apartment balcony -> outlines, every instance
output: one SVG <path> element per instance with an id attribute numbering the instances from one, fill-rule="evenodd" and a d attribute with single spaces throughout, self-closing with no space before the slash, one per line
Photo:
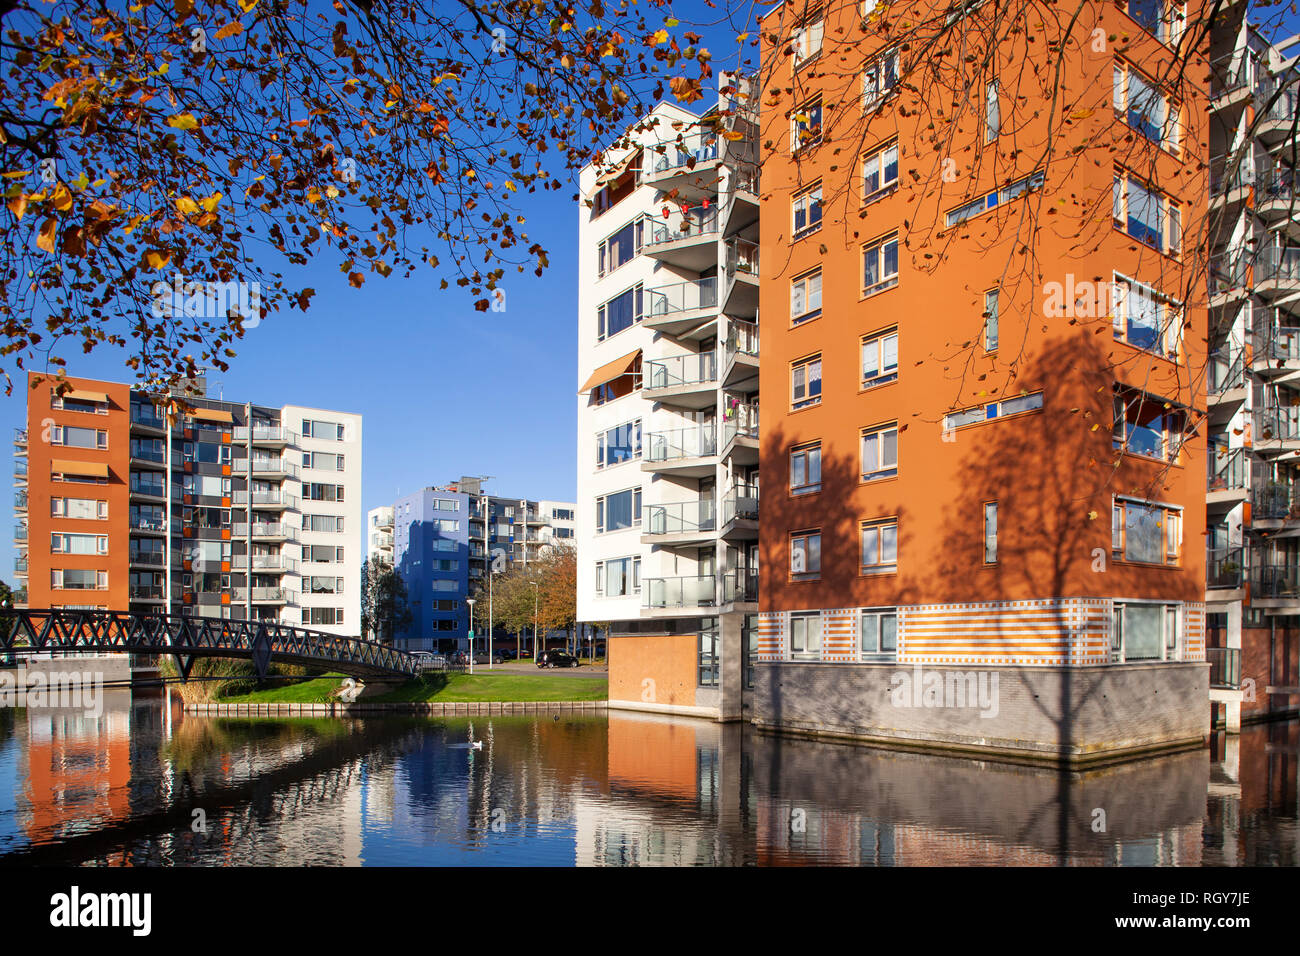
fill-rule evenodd
<path id="1" fill-rule="evenodd" d="M 1276 383 L 1300 373 L 1300 327 L 1275 326 L 1270 324 L 1254 336 L 1254 350 L 1252 371 L 1257 375 L 1271 379 Z"/>
<path id="2" fill-rule="evenodd" d="M 129 529 L 132 534 L 138 534 L 161 535 L 166 533 L 166 522 L 161 518 L 137 518 L 129 520 Z"/>
<path id="3" fill-rule="evenodd" d="M 759 489 L 757 485 L 735 484 L 723 498 L 722 515 L 723 537 L 728 540 L 756 540 L 758 536 L 759 520 Z"/>
<path id="4" fill-rule="evenodd" d="M 394 519 L 391 517 L 380 517 L 375 527 L 380 530 L 391 533 L 394 529 Z"/>
<path id="5" fill-rule="evenodd" d="M 242 444 L 250 441 L 255 446 L 276 447 L 280 448 L 298 444 L 298 434 L 288 429 L 278 426 L 238 426 L 233 429 L 233 442 Z"/>
<path id="6" fill-rule="evenodd" d="M 739 403 L 732 399 L 727 399 L 724 409 L 723 428 L 723 455 L 731 458 L 734 464 L 741 465 L 757 464 L 759 457 L 759 411 L 757 406 Z"/>
<path id="7" fill-rule="evenodd" d="M 251 599 L 253 603 L 273 604 L 286 604 L 291 603 L 291 593 L 288 589 L 277 587 L 252 587 L 251 592 Z M 250 598 L 249 588 L 245 587 L 232 588 L 232 600 L 246 603 Z"/>
<path id="8" fill-rule="evenodd" d="M 718 134 L 711 132 L 693 132 L 681 135 L 679 142 L 665 144 L 663 154 L 652 148 L 645 151 L 642 183 L 667 192 L 676 190 L 675 195 L 693 199 L 699 199 L 716 194 L 720 175 L 720 146 Z"/>
<path id="9" fill-rule="evenodd" d="M 754 605 L 754 607 L 733 608 L 739 610 L 757 610 L 758 592 L 758 573 L 756 569 L 735 569 L 721 573 L 722 599 L 724 605 Z"/>
<path id="10" fill-rule="evenodd" d="M 129 549 L 129 564 L 133 566 L 156 567 L 163 567 L 165 563 L 163 551 L 145 551 L 134 549 Z"/>
<path id="11" fill-rule="evenodd" d="M 757 243 L 741 239 L 729 239 L 726 245 L 726 272 L 728 280 L 727 292 L 723 304 L 723 312 L 750 320 L 757 316 L 759 300 L 759 247 Z"/>
<path id="12" fill-rule="evenodd" d="M 718 606 L 718 582 L 714 575 L 689 576 L 649 578 L 642 579 L 641 591 L 643 607 L 650 611 L 679 611 Z"/>
<path id="13" fill-rule="evenodd" d="M 26 514 L 28 509 L 28 493 L 25 491 L 16 491 L 14 497 L 14 509 L 16 514 Z"/>
<path id="14" fill-rule="evenodd" d="M 718 380 L 716 351 L 710 351 L 644 361 L 643 398 L 676 407 L 695 409 L 715 406 Z"/>
<path id="15" fill-rule="evenodd" d="M 1244 350 L 1238 349 L 1233 352 L 1218 351 L 1209 356 L 1207 372 L 1207 408 L 1212 425 L 1227 423 L 1244 404 L 1248 394 L 1245 371 Z"/>
<path id="16" fill-rule="evenodd" d="M 1249 575 L 1252 605 L 1268 608 L 1279 608 L 1300 607 L 1300 566 L 1280 564 L 1261 563 L 1250 568 Z"/>
<path id="17" fill-rule="evenodd" d="M 759 334 L 757 324 L 729 317 L 723 356 L 722 386 L 733 391 L 751 392 L 758 390 L 759 350 Z"/>
<path id="18" fill-rule="evenodd" d="M 165 450 L 161 448 L 140 447 L 133 441 L 129 453 L 129 458 L 131 466 L 138 466 L 164 468 L 166 463 L 165 458 Z"/>
<path id="19" fill-rule="evenodd" d="M 165 500 L 166 485 L 160 484 L 131 481 L 129 495 L 131 499 L 135 499 L 160 502 Z M 132 477 L 137 477 L 133 472 Z"/>
<path id="20" fill-rule="evenodd" d="M 15 545 L 25 546 L 29 539 L 29 530 L 27 526 L 21 524 L 14 527 L 13 541 Z"/>
<path id="21" fill-rule="evenodd" d="M 748 163 L 741 163 L 731 169 L 731 178 L 724 220 L 724 235 L 731 236 L 753 228 L 759 221 L 759 173 L 758 168 Z"/>
<path id="22" fill-rule="evenodd" d="M 712 425 L 676 429 L 646 434 L 643 448 L 644 458 L 642 471 L 681 475 L 685 477 L 702 477 L 713 474 L 717 463 L 718 446 L 716 428 Z"/>
<path id="23" fill-rule="evenodd" d="M 1210 93 L 1212 110 L 1220 112 L 1239 112 L 1251 99 L 1251 66 L 1247 54 L 1234 51 L 1211 62 Z"/>
<path id="24" fill-rule="evenodd" d="M 276 554 L 252 554 L 251 559 L 251 568 L 257 572 L 266 572 L 281 571 L 289 573 L 298 573 L 298 564 L 297 560 L 286 555 Z M 250 555 L 244 554 L 231 556 L 231 571 L 245 571 L 249 569 Z"/>
<path id="25" fill-rule="evenodd" d="M 671 212 L 667 218 L 649 218 L 649 233 L 642 250 L 645 255 L 672 266 L 698 273 L 716 265 L 718 257 L 717 245 L 719 222 L 718 208 L 716 202 L 706 206 L 698 206 L 681 211 Z"/>
<path id="26" fill-rule="evenodd" d="M 1207 467 L 1207 510 L 1211 512 L 1226 512 L 1245 500 L 1247 496 L 1249 471 L 1245 448 L 1217 447 L 1211 445 L 1208 450 Z"/>
<path id="27" fill-rule="evenodd" d="M 142 434 L 153 434 L 162 435 L 166 430 L 166 423 L 165 418 L 154 411 L 153 406 L 147 406 L 132 404 L 130 415 L 131 432 Z"/>
<path id="28" fill-rule="evenodd" d="M 1258 178 L 1255 187 L 1255 208 L 1258 215 L 1270 224 L 1286 221 L 1296 215 L 1300 190 L 1296 172 L 1285 167 L 1279 167 L 1265 173 Z"/>
<path id="29" fill-rule="evenodd" d="M 11 596 L 14 606 L 18 608 L 23 608 L 27 607 L 28 601 L 28 592 L 25 588 L 11 591 Z"/>
<path id="30" fill-rule="evenodd" d="M 1207 593 L 1206 602 L 1224 603 L 1243 599 L 1245 578 L 1244 565 L 1244 548 L 1207 549 L 1206 557 Z"/>
<path id="31" fill-rule="evenodd" d="M 26 450 L 28 445 L 28 430 L 24 428 L 16 428 L 14 432 L 14 443 L 16 450 L 15 454 L 22 453 L 18 449 Z"/>
<path id="32" fill-rule="evenodd" d="M 642 542 L 666 546 L 675 545 L 697 544 L 714 540 L 717 532 L 717 508 L 713 498 L 651 505 L 646 506 L 641 538 Z"/>
<path id="33" fill-rule="evenodd" d="M 1256 485 L 1251 490 L 1251 526 L 1259 530 L 1275 530 L 1282 527 L 1286 522 L 1300 520 L 1300 487 L 1289 481 L 1267 481 Z"/>
<path id="34" fill-rule="evenodd" d="M 16 574 L 26 575 L 28 571 L 28 557 L 24 554 L 19 554 L 14 561 L 14 569 Z"/>
<path id="35" fill-rule="evenodd" d="M 130 585 L 128 589 L 129 600 L 153 603 L 160 603 L 164 601 L 164 585 Z"/>
<path id="36" fill-rule="evenodd" d="M 1269 245 L 1260 250 L 1254 273 L 1255 289 L 1261 296 L 1291 296 L 1300 292 L 1300 246 L 1289 246 Z"/>
<path id="37" fill-rule="evenodd" d="M 1251 188 L 1254 181 L 1253 165 L 1249 156 L 1237 161 L 1235 156 L 1217 156 L 1210 159 L 1210 208 L 1219 216 L 1221 226 L 1228 227 L 1250 197 Z"/>
<path id="38" fill-rule="evenodd" d="M 298 506 L 298 500 L 297 496 L 278 491 L 262 491 L 250 492 L 246 490 L 235 490 L 232 495 L 232 503 L 237 506 L 245 506 L 250 505 L 270 511 L 297 510 Z"/>
<path id="39" fill-rule="evenodd" d="M 15 487 L 23 488 L 28 486 L 29 468 L 28 459 L 25 457 L 15 457 L 14 462 L 14 483 Z"/>
<path id="40" fill-rule="evenodd" d="M 298 466 L 279 457 L 265 457 L 255 456 L 251 459 L 250 472 L 254 477 L 265 478 L 299 478 L 300 470 Z"/>
<path id="41" fill-rule="evenodd" d="M 682 335 L 696 329 L 718 313 L 718 284 L 715 276 L 678 282 L 643 289 L 644 311 L 642 326 L 674 336 Z"/>
<path id="42" fill-rule="evenodd" d="M 1208 268 L 1208 285 L 1209 305 L 1211 309 L 1220 309 L 1244 300 L 1249 295 L 1250 281 L 1250 271 L 1247 267 L 1245 257 L 1238 253 L 1221 252 L 1210 256 Z"/>
<path id="43" fill-rule="evenodd" d="M 1255 90 L 1256 120 L 1256 137 L 1271 150 L 1295 140 L 1296 118 L 1300 111 L 1300 99 L 1294 77 L 1280 78 L 1270 76 L 1258 83 Z"/>
<path id="44" fill-rule="evenodd" d="M 1263 454 L 1288 453 L 1300 451 L 1300 407 L 1261 408 L 1254 411 L 1254 423 L 1253 446 L 1256 452 Z"/>
<path id="45" fill-rule="evenodd" d="M 1206 649 L 1206 655 L 1209 666 L 1209 685 L 1211 689 L 1225 689 L 1240 690 L 1242 686 L 1241 659 L 1241 648 L 1211 647 Z"/>
<path id="46" fill-rule="evenodd" d="M 378 550 L 384 550 L 391 551 L 394 544 L 393 534 L 380 532 L 375 534 L 372 540 L 373 547 Z"/>

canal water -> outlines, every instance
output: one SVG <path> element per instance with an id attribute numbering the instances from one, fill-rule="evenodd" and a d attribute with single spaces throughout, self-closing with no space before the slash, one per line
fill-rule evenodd
<path id="1" fill-rule="evenodd" d="M 1300 726 L 1294 721 L 1249 727 L 1240 737 L 1218 737 L 1205 749 L 1076 773 L 761 735 L 746 727 L 639 715 L 461 718 L 243 719 L 188 716 L 162 699 L 109 691 L 100 716 L 59 709 L 0 709 L 0 864 L 347 865 L 1019 865 L 1300 865 Z"/>

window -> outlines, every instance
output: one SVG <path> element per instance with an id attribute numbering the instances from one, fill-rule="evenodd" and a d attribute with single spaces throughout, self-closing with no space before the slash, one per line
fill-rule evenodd
<path id="1" fill-rule="evenodd" d="M 453 499 L 438 499 L 436 498 L 431 501 L 431 510 L 456 512 L 460 510 L 459 507 L 460 502 Z M 343 486 L 339 486 L 339 500 L 342 500 L 342 492 Z"/>
<path id="2" fill-rule="evenodd" d="M 799 409 L 819 404 L 821 400 L 822 382 L 821 356 L 818 354 L 798 361 L 792 365 L 791 380 L 791 397 L 792 409 Z"/>
<path id="3" fill-rule="evenodd" d="M 791 320 L 793 326 L 820 317 L 822 298 L 822 271 L 818 269 L 813 272 L 792 281 L 790 298 L 791 306 Z"/>
<path id="4" fill-rule="evenodd" d="M 598 340 L 603 340 L 639 323 L 643 317 L 643 287 L 638 284 L 598 307 Z"/>
<path id="5" fill-rule="evenodd" d="M 638 217 L 598 244 L 598 275 L 603 276 L 628 262 L 641 251 L 644 237 L 644 221 L 642 217 Z"/>
<path id="6" fill-rule="evenodd" d="M 808 531 L 790 534 L 790 571 L 792 580 L 811 580 L 820 576 L 821 538 L 820 531 Z"/>
<path id="7" fill-rule="evenodd" d="M 640 592 L 641 583 L 640 578 L 641 558 L 635 556 L 596 562 L 596 594 L 611 597 L 626 596 Z"/>
<path id="8" fill-rule="evenodd" d="M 100 520 L 108 518 L 108 502 L 94 499 L 53 497 L 51 501 L 51 516 L 70 519 L 87 520 Z"/>
<path id="9" fill-rule="evenodd" d="M 820 98 L 816 98 L 796 110 L 792 115 L 792 140 L 791 147 L 793 153 L 813 145 L 820 141 L 822 133 L 822 106 Z"/>
<path id="10" fill-rule="evenodd" d="M 552 520 L 570 521 L 574 519 L 574 513 L 572 509 L 552 509 Z"/>
<path id="11" fill-rule="evenodd" d="M 51 533 L 51 552 L 57 554 L 70 554 L 81 555 L 104 554 L 108 552 L 108 535 L 78 534 L 69 534 Z"/>
<path id="12" fill-rule="evenodd" d="M 893 608 L 886 609 L 866 609 L 862 611 L 860 622 L 860 659 L 865 662 L 895 660 L 897 653 L 897 611 Z"/>
<path id="13" fill-rule="evenodd" d="M 813 443 L 794 448 L 791 453 L 790 491 L 792 495 L 800 495 L 821 491 L 821 454 L 820 443 Z"/>
<path id="14" fill-rule="evenodd" d="M 108 571 L 88 569 L 51 569 L 51 587 L 55 589 L 80 590 L 103 590 L 108 588 Z"/>
<path id="15" fill-rule="evenodd" d="M 864 71 L 862 89 L 862 106 L 864 110 L 870 110 L 881 104 L 888 95 L 897 87 L 899 79 L 899 63 L 897 50 L 891 50 L 868 63 Z"/>
<path id="16" fill-rule="evenodd" d="M 946 415 L 944 421 L 944 431 L 1008 416 L 1039 410 L 1043 407 L 1043 393 L 1039 391 L 996 402 L 975 406 Z"/>
<path id="17" fill-rule="evenodd" d="M 898 182 L 898 144 L 894 142 L 870 154 L 863 163 L 863 197 L 867 200 L 896 186 Z"/>
<path id="18" fill-rule="evenodd" d="M 302 531 L 340 533 L 344 532 L 344 520 L 343 516 L 321 515 L 304 515 L 302 519 Z M 457 530 L 455 529 L 439 529 L 443 530 Z"/>
<path id="19" fill-rule="evenodd" d="M 1176 358 L 1181 344 L 1182 307 L 1156 290 L 1115 272 L 1111 290 L 1114 337 L 1135 347 L 1171 358 Z"/>
<path id="20" fill-rule="evenodd" d="M 1129 389 L 1117 388 L 1114 400 L 1113 448 L 1124 452 L 1171 462 L 1177 461 L 1185 425 L 1185 414 L 1180 410 L 1167 408 L 1168 403 L 1162 399 Z"/>
<path id="21" fill-rule="evenodd" d="M 326 440 L 345 441 L 345 425 L 331 422 L 308 420 L 302 420 L 302 437 Z"/>
<path id="22" fill-rule="evenodd" d="M 997 80 L 993 80 L 987 83 L 985 93 L 985 136 L 986 142 L 992 142 L 998 138 L 1000 131 L 1000 108 L 998 84 Z"/>
<path id="23" fill-rule="evenodd" d="M 339 485 L 304 482 L 302 486 L 304 500 L 312 500 L 338 502 L 344 502 L 345 486 Z"/>
<path id="24" fill-rule="evenodd" d="M 862 387 L 867 388 L 898 380 L 898 336 L 896 328 L 865 336 L 862 342 Z"/>
<path id="25" fill-rule="evenodd" d="M 344 457 L 341 453 L 337 455 L 317 452 L 303 452 L 303 467 L 321 470 L 344 471 Z"/>
<path id="26" fill-rule="evenodd" d="M 314 563 L 340 563 L 344 561 L 344 548 L 324 545 L 315 545 L 303 544 L 303 561 Z"/>
<path id="27" fill-rule="evenodd" d="M 702 622 L 698 642 L 698 686 L 716 687 L 719 683 L 720 666 L 719 641 L 717 618 L 705 618 Z"/>
<path id="28" fill-rule="evenodd" d="M 1124 63 L 1116 63 L 1113 69 L 1113 105 L 1116 113 L 1123 117 L 1129 126 L 1146 138 L 1172 151 L 1178 151 L 1180 134 L 1179 108 L 1153 84 Z"/>
<path id="29" fill-rule="evenodd" d="M 999 302 L 999 290 L 988 291 L 985 295 L 984 326 L 983 330 L 984 350 L 988 352 L 996 351 L 998 347 L 998 324 Z"/>
<path id="30" fill-rule="evenodd" d="M 1113 179 L 1113 216 L 1116 228 L 1120 228 L 1133 238 L 1167 254 L 1176 255 L 1181 249 L 1181 215 L 1177 203 L 1159 192 L 1148 188 L 1124 172 L 1117 172 Z"/>
<path id="31" fill-rule="evenodd" d="M 893 287 L 898 282 L 898 234 L 892 234 L 863 247 L 863 284 L 864 294 Z"/>
<path id="32" fill-rule="evenodd" d="M 107 402 L 93 399 L 74 398 L 69 395 L 60 395 L 52 391 L 50 408 L 57 410 L 92 414 L 107 415 L 109 411 Z"/>
<path id="33" fill-rule="evenodd" d="M 868 481 L 897 476 L 898 460 L 898 433 L 897 422 L 886 425 L 864 429 L 861 439 L 862 479 Z"/>
<path id="34" fill-rule="evenodd" d="M 441 533 L 459 533 L 460 529 L 460 519 L 434 519 L 431 523 L 434 529 Z M 339 518 L 339 527 L 337 530 L 342 531 L 342 523 L 343 519 Z M 327 528 L 323 530 L 334 530 Z"/>
<path id="35" fill-rule="evenodd" d="M 638 419 L 599 433 L 597 437 L 597 468 L 603 468 L 641 457 L 641 421 Z"/>
<path id="36" fill-rule="evenodd" d="M 92 449 L 106 449 L 108 445 L 108 434 L 107 430 L 79 427 L 55 425 L 51 427 L 51 444 L 69 447 Z"/>
<path id="37" fill-rule="evenodd" d="M 822 624 L 820 611 L 792 613 L 790 617 L 790 646 L 792 659 L 819 660 L 821 655 L 822 635 Z"/>
<path id="38" fill-rule="evenodd" d="M 1041 188 L 1045 180 L 1045 173 L 1037 172 L 1013 182 L 1000 189 L 992 191 L 969 202 L 946 214 L 946 225 L 950 228 L 976 217 L 991 209 L 1011 201 L 1031 191 Z"/>
<path id="39" fill-rule="evenodd" d="M 1181 39 L 1186 19 L 1186 3 L 1174 3 L 1169 0 L 1127 0 L 1127 11 L 1130 17 L 1155 37 L 1170 46 L 1177 46 Z"/>
<path id="40" fill-rule="evenodd" d="M 1180 618 L 1179 605 L 1138 602 L 1116 602 L 1112 610 L 1111 657 L 1113 662 L 1164 660 L 1175 660 L 1179 658 Z"/>
<path id="41" fill-rule="evenodd" d="M 983 517 L 984 541 L 984 563 L 989 564 L 997 563 L 998 501 L 984 502 Z"/>
<path id="42" fill-rule="evenodd" d="M 609 495 L 598 497 L 596 501 L 596 527 L 597 533 L 627 529 L 641 526 L 642 494 L 640 487 Z"/>
<path id="43" fill-rule="evenodd" d="M 793 237 L 797 239 L 819 227 L 822 220 L 822 187 L 820 183 L 804 191 L 794 198 L 792 203 L 793 227 Z"/>
<path id="44" fill-rule="evenodd" d="M 818 55 L 822 47 L 824 31 L 824 22 L 820 17 L 820 11 L 812 15 L 818 18 L 814 21 L 805 23 L 794 31 L 791 44 L 796 67 L 800 66 L 809 59 Z"/>
<path id="45" fill-rule="evenodd" d="M 303 607 L 303 625 L 310 625 L 341 626 L 344 622 L 343 617 L 344 613 L 342 608 L 329 608 Z"/>
<path id="46" fill-rule="evenodd" d="M 863 573 L 876 573 L 891 572 L 897 570 L 897 518 L 867 521 L 861 525 L 861 568 Z"/>
<path id="47" fill-rule="evenodd" d="M 1176 566 L 1180 563 L 1182 540 L 1182 512 L 1181 508 L 1133 499 L 1116 498 L 1113 506 L 1112 535 L 1112 552 L 1114 558 L 1135 562 Z"/>

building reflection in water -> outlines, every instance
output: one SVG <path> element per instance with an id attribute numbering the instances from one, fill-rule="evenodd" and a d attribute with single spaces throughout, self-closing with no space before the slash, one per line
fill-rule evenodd
<path id="1" fill-rule="evenodd" d="M 1209 748 L 1078 773 L 755 734 L 743 725 L 629 714 L 430 720 L 406 717 L 362 720 L 193 718 L 154 699 L 107 696 L 102 718 L 37 710 L 0 713 L 0 859 L 9 862 L 331 865 L 386 864 L 694 865 L 1300 865 L 1297 795 L 1300 723 L 1248 726 L 1241 737 L 1216 737 Z M 194 810 L 204 810 L 206 833 L 191 827 Z"/>

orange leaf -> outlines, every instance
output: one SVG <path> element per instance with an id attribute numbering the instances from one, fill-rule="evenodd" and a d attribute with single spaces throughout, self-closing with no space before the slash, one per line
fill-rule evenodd
<path id="1" fill-rule="evenodd" d="M 218 39 L 224 39 L 242 33 L 244 28 L 241 23 L 237 21 L 233 21 L 219 29 L 214 36 Z"/>
<path id="2" fill-rule="evenodd" d="M 45 220 L 40 229 L 37 240 L 37 246 L 42 250 L 49 253 L 53 253 L 55 249 L 55 243 L 57 228 L 57 219 L 53 216 Z"/>
<path id="3" fill-rule="evenodd" d="M 348 274 L 349 283 L 353 286 L 359 288 L 363 285 L 365 279 L 364 275 L 358 272 L 353 272 Z"/>

